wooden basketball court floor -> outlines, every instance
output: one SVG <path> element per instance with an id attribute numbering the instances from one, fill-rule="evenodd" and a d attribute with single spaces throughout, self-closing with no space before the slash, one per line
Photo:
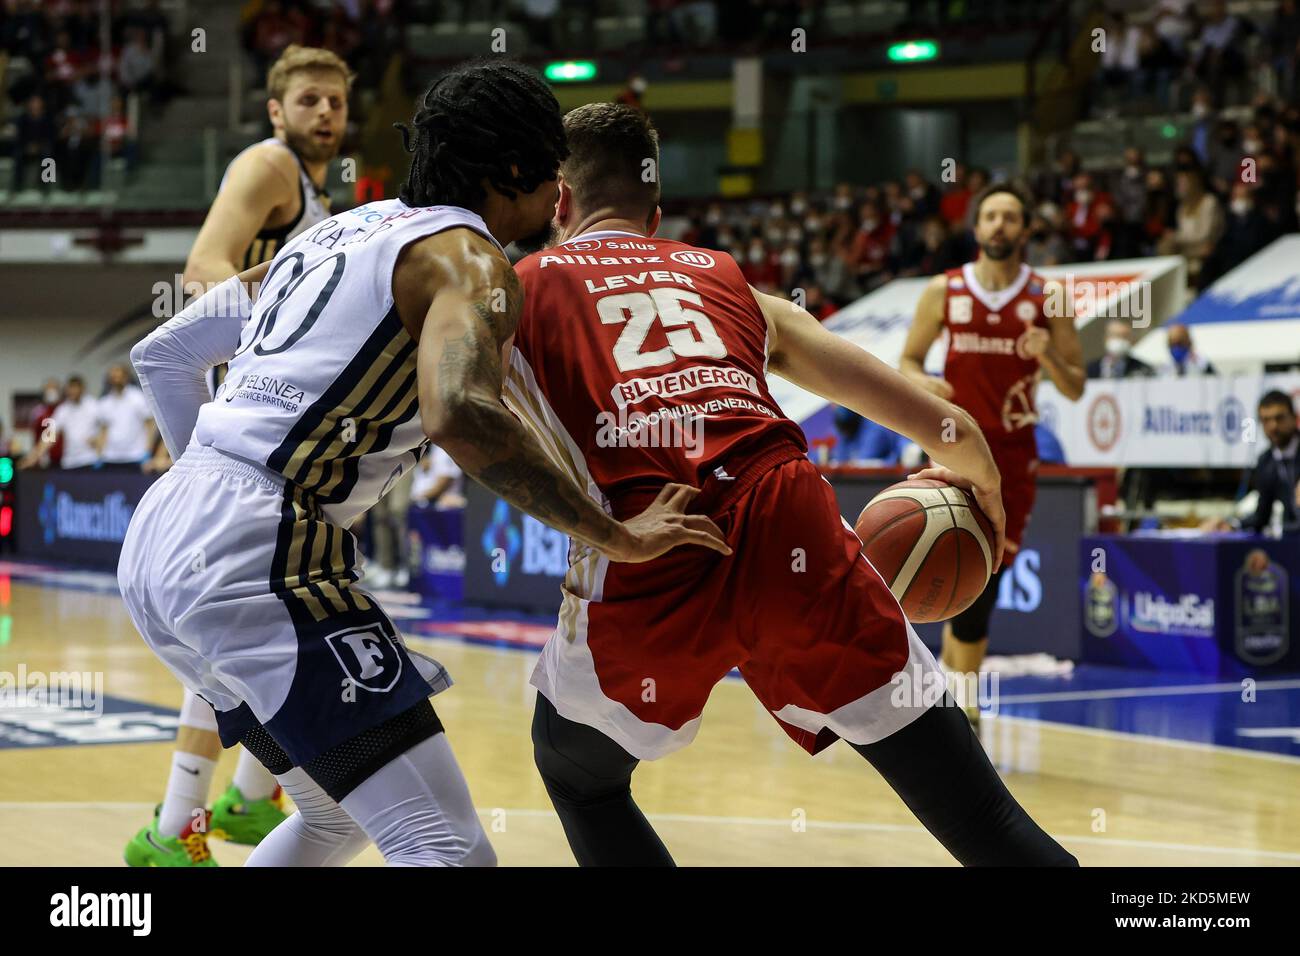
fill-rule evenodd
<path id="1" fill-rule="evenodd" d="M 1094 698 L 1102 715 L 1137 697 L 1153 704 L 1127 732 L 1030 716 L 1034 707 L 982 720 L 980 736 L 1010 788 L 1036 819 L 1087 866 L 1300 865 L 1300 735 L 1269 752 L 1196 739 L 1204 703 L 1216 714 L 1240 705 L 1239 695 L 1209 683 L 1186 694 L 1180 689 L 1117 688 Z M 0 673 L 98 672 L 103 674 L 104 716 L 92 722 L 0 710 L 0 865 L 121 865 L 122 845 L 150 816 L 167 777 L 179 687 L 137 636 L 107 574 L 26 574 L 21 566 L 0 564 Z M 854 751 L 840 744 L 811 759 L 791 743 L 738 680 L 726 680 L 713 692 L 695 745 L 665 760 L 641 765 L 633 781 L 636 797 L 682 865 L 954 865 L 944 850 L 919 826 L 879 776 Z M 572 865 L 573 861 L 531 760 L 529 729 L 534 693 L 527 682 L 536 651 L 420 636 L 398 617 L 413 646 L 442 660 L 457 682 L 435 702 L 502 865 Z M 1260 694 L 1287 695 L 1283 722 L 1298 723 L 1300 681 L 1261 682 Z M 248 849 L 213 840 L 213 853 L 223 866 L 242 863 Z M 1052 692 L 1076 701 L 1092 693 L 1067 680 Z M 214 791 L 228 782 L 235 761 L 228 751 L 219 765 Z M 383 863 L 371 847 L 355 865 Z M 145 742 L 90 742 L 136 734 Z"/>

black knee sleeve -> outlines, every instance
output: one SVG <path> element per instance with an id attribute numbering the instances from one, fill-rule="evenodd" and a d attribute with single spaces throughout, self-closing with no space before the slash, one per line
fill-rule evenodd
<path id="1" fill-rule="evenodd" d="M 968 608 L 950 620 L 953 636 L 962 643 L 974 643 L 988 637 L 990 618 L 998 597 L 1000 580 L 1004 569 L 1000 568 L 991 578 L 982 592 Z"/>
<path id="2" fill-rule="evenodd" d="M 581 806 L 630 793 L 630 780 L 638 760 L 598 730 L 562 717 L 546 697 L 539 692 L 532 727 L 535 763 L 552 799 L 571 806 Z"/>
<path id="3" fill-rule="evenodd" d="M 672 857 L 632 799 L 630 781 L 638 760 L 599 730 L 564 718 L 544 695 L 538 693 L 532 728 L 535 761 L 575 857 L 580 866 L 672 866 Z"/>
<path id="4" fill-rule="evenodd" d="M 918 819 L 958 861 L 967 866 L 1078 866 L 1078 861 L 1047 834 L 1031 818 L 1002 782 L 967 720 L 950 695 L 945 693 L 943 701 L 901 730 L 872 745 L 851 745 L 872 763 Z"/>

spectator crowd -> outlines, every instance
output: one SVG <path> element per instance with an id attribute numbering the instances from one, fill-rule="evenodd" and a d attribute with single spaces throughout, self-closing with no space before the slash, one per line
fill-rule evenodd
<path id="1" fill-rule="evenodd" d="M 103 182 L 102 155 L 123 159 L 129 167 L 135 162 L 137 131 L 131 128 L 127 103 L 134 96 L 156 104 L 174 93 L 167 77 L 169 23 L 157 0 L 142 0 L 136 3 L 112 0 L 107 46 L 104 42 L 97 0 L 4 0 L 0 10 L 0 78 L 4 91 L 0 98 L 0 154 L 10 154 L 14 162 L 12 189 L 43 188 L 78 190 L 97 187 Z M 54 159 L 53 176 L 45 175 L 44 160 Z"/>
<path id="2" fill-rule="evenodd" d="M 40 400 L 26 417 L 25 428 L 29 433 L 29 440 L 21 442 L 15 438 L 10 441 L 14 454 L 26 448 L 19 461 L 19 468 L 53 467 L 69 470 L 152 471 L 164 470 L 170 463 L 142 391 L 133 381 L 126 366 L 118 364 L 108 370 L 101 395 L 96 397 L 87 393 L 84 381 L 79 375 L 71 375 L 64 384 L 53 378 L 45 382 Z"/>
<path id="3" fill-rule="evenodd" d="M 1300 153 L 1300 106 L 1261 94 L 1245 124 L 1208 114 L 1166 164 L 1150 163 L 1140 148 L 1129 147 L 1118 166 L 1084 168 L 1076 151 L 1064 148 L 1051 164 L 1012 180 L 1030 198 L 1026 257 L 1034 267 L 1171 254 L 1186 256 L 1193 287 L 1203 288 L 1278 237 L 1297 229 L 1297 158 Z M 769 293 L 804 288 L 820 317 L 897 277 L 931 275 L 973 260 L 978 251 L 973 238 L 971 199 L 992 181 L 989 171 L 955 164 L 949 184 L 913 168 L 903 178 L 865 186 L 841 183 L 828 194 L 797 193 L 772 199 L 716 201 L 687 208 L 684 240 L 732 253 L 753 285 Z"/>

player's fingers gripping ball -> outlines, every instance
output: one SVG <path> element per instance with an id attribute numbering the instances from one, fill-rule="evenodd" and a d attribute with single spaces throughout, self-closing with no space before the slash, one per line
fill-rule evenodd
<path id="1" fill-rule="evenodd" d="M 859 515 L 854 529 L 862 542 L 864 554 L 886 581 L 910 622 L 927 623 L 947 620 L 966 609 L 983 591 L 994 569 L 996 535 L 992 525 L 968 491 L 935 479 L 913 479 L 894 484 L 873 498 Z"/>

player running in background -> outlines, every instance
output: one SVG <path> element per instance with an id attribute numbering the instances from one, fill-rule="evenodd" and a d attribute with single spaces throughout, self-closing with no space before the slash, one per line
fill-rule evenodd
<path id="1" fill-rule="evenodd" d="M 505 400 L 538 437 L 557 465 L 615 519 L 636 513 L 652 500 L 682 500 L 723 529 L 732 554 L 687 547 L 642 565 L 618 565 L 574 540 L 557 628 L 542 651 L 531 680 L 538 689 L 532 734 L 537 765 L 579 864 L 671 865 L 672 857 L 632 799 L 630 781 L 639 760 L 660 758 L 692 742 L 711 688 L 735 666 L 785 732 L 812 754 L 842 738 L 876 767 L 914 813 L 957 859 L 966 864 L 1072 864 L 1075 860 L 1033 822 L 1002 784 L 965 719 L 943 690 L 942 675 L 839 512 L 833 491 L 808 459 L 803 433 L 773 402 L 764 375 L 769 370 L 917 441 L 940 466 L 922 474 L 971 487 L 999 534 L 993 566 L 1000 556 L 1002 518 L 997 468 L 971 417 L 827 330 L 805 310 L 752 289 L 730 256 L 654 237 L 659 217 L 658 138 L 645 116 L 625 106 L 593 103 L 567 114 L 569 157 L 563 165 L 555 220 L 561 242 L 516 266 L 524 287 L 524 310 L 510 352 Z M 702 486 L 699 493 L 666 490 L 679 483 Z"/>
<path id="2" fill-rule="evenodd" d="M 390 865 L 490 864 L 496 861 L 429 697 L 451 684 L 442 666 L 407 650 L 391 620 L 363 587 L 349 525 L 419 460 L 430 440 L 439 443 L 467 473 L 517 507 L 618 560 L 644 561 L 686 542 L 727 551 L 711 521 L 684 514 L 673 485 L 664 500 L 625 523 L 612 519 L 558 469 L 501 401 L 503 347 L 516 326 L 522 296 L 501 244 L 547 231 L 557 196 L 556 171 L 566 152 L 558 105 L 540 76 L 515 64 L 499 60 L 450 70 L 426 92 L 408 132 L 415 156 L 400 199 L 377 202 L 335 216 L 290 242 L 274 261 L 252 307 L 241 274 L 206 294 L 132 350 L 170 445 L 193 435 L 176 465 L 144 494 L 127 531 L 118 574 L 125 604 L 144 639 L 185 685 L 213 703 L 223 744 L 242 743 L 263 762 L 299 809 L 254 849 L 249 865 L 342 865 L 372 839 Z M 206 404 L 205 368 L 229 359 L 231 376 Z"/>
<path id="3" fill-rule="evenodd" d="M 272 66 L 267 75 L 267 111 L 275 135 L 243 150 L 231 163 L 187 260 L 183 281 L 209 287 L 270 260 L 286 242 L 329 217 L 329 200 L 324 188 L 328 165 L 338 154 L 346 127 L 351 74 L 345 62 L 328 50 L 290 45 Z M 209 820 L 205 809 L 221 746 L 211 705 L 186 690 L 166 792 L 152 823 L 142 828 L 127 845 L 124 858 L 132 866 L 214 865 L 205 843 L 209 833 L 236 843 L 255 845 L 285 818 L 280 791 L 272 775 L 251 755 L 241 750 L 232 783 L 213 802 Z M 188 431 L 175 437 L 180 447 L 167 447 L 173 458 L 179 456 L 189 438 Z"/>
<path id="4" fill-rule="evenodd" d="M 960 406 L 974 417 L 989 445 L 1001 474 L 1008 562 L 1016 557 L 1035 498 L 1038 452 L 1035 437 L 1035 389 L 1044 369 L 1060 392 L 1072 401 L 1081 397 L 1086 379 L 1081 348 L 1075 328 L 1073 305 L 1060 283 L 1045 281 L 1022 260 L 1027 233 L 1026 202 L 1010 185 L 995 185 L 987 188 L 975 203 L 975 237 L 980 250 L 976 261 L 932 278 L 921 296 L 900 363 L 900 371 L 921 387 Z M 963 677 L 953 682 L 956 695 L 972 722 L 978 719 L 978 705 L 971 691 L 987 650 L 989 620 L 998 596 L 1001 568 L 973 604 L 943 626 L 941 660 L 946 671 Z M 942 379 L 924 373 L 925 356 L 945 329 L 950 336 Z"/>

